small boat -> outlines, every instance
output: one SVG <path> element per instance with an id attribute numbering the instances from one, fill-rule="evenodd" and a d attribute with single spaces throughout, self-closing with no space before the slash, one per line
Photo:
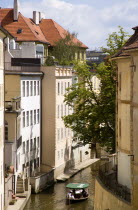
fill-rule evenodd
<path id="1" fill-rule="evenodd" d="M 72 201 L 79 201 L 88 199 L 89 196 L 88 191 L 89 184 L 85 183 L 68 183 L 70 184 L 66 185 L 67 191 L 67 200 Z"/>

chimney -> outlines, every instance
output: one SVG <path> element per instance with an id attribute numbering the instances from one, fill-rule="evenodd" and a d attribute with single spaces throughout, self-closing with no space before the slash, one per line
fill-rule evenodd
<path id="1" fill-rule="evenodd" d="M 41 12 L 39 12 L 39 22 L 40 24 L 41 20 L 45 18 L 45 14 Z"/>
<path id="2" fill-rule="evenodd" d="M 14 21 L 18 21 L 19 8 L 19 4 L 18 0 L 14 0 L 14 14 L 13 15 Z"/>
<path id="3" fill-rule="evenodd" d="M 35 24 L 39 24 L 39 12 L 35 11 L 33 11 L 33 20 Z"/>

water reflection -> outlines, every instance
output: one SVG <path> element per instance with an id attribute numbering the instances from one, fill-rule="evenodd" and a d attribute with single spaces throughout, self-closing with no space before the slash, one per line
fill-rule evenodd
<path id="1" fill-rule="evenodd" d="M 95 176 L 97 173 L 97 169 L 96 171 L 94 167 L 89 167 L 68 180 L 66 183 L 58 183 L 46 190 L 39 194 L 35 195 L 31 195 L 31 197 L 26 207 L 25 206 L 25 210 L 93 210 L 94 194 L 94 188 Z M 85 182 L 90 184 L 89 189 L 89 199 L 84 201 L 79 202 L 67 205 L 66 202 L 66 190 L 65 186 L 71 182 Z"/>

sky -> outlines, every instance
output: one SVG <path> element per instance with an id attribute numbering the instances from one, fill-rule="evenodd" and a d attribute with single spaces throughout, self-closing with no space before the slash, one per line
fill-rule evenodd
<path id="1" fill-rule="evenodd" d="M 74 32 L 78 34 L 78 39 L 80 40 L 90 48 L 88 49 L 97 49 L 103 46 L 106 46 L 106 40 L 108 37 L 108 35 L 115 31 L 118 31 L 118 25 L 122 26 L 130 35 L 133 34 L 132 26 L 133 27 L 138 25 L 138 0 L 19 0 L 20 9 L 19 10 L 23 15 L 32 18 L 33 11 L 40 11 L 44 13 L 46 18 L 50 18 L 54 20 L 63 27 L 71 32 Z M 0 7 L 5 8 L 13 8 L 13 0 L 0 0 Z"/>

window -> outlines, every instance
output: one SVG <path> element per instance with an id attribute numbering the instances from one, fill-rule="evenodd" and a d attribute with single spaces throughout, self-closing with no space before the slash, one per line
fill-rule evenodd
<path id="1" fill-rule="evenodd" d="M 66 92 L 66 87 L 67 89 L 66 85 L 66 81 L 65 84 L 65 94 Z"/>
<path id="2" fill-rule="evenodd" d="M 25 112 L 23 112 L 23 127 L 25 127 Z"/>
<path id="3" fill-rule="evenodd" d="M 27 96 L 29 96 L 29 81 L 27 81 Z"/>
<path id="4" fill-rule="evenodd" d="M 36 110 L 34 110 L 34 124 L 36 124 Z"/>
<path id="5" fill-rule="evenodd" d="M 39 81 L 37 81 L 37 95 L 40 95 L 40 90 Z"/>
<path id="6" fill-rule="evenodd" d="M 61 139 L 63 139 L 63 128 L 61 128 Z"/>
<path id="7" fill-rule="evenodd" d="M 37 137 L 37 147 L 39 148 L 40 147 L 39 142 L 39 137 Z"/>
<path id="8" fill-rule="evenodd" d="M 70 86 L 70 82 L 68 82 L 68 89 Z"/>
<path id="9" fill-rule="evenodd" d="M 30 81 L 30 96 L 33 96 L 33 81 Z"/>
<path id="10" fill-rule="evenodd" d="M 34 96 L 36 96 L 36 81 L 34 81 Z"/>
<path id="11" fill-rule="evenodd" d="M 61 93 L 63 96 L 63 82 L 61 82 Z"/>
<path id="12" fill-rule="evenodd" d="M 119 136 L 121 139 L 121 119 L 119 119 Z"/>
<path id="13" fill-rule="evenodd" d="M 79 60 L 80 58 L 80 53 L 79 50 L 77 56 Z"/>
<path id="14" fill-rule="evenodd" d="M 40 121 L 40 118 L 39 109 L 37 109 L 37 123 L 41 122 Z"/>
<path id="15" fill-rule="evenodd" d="M 58 96 L 60 93 L 60 83 L 58 81 Z"/>
<path id="16" fill-rule="evenodd" d="M 8 141 L 8 123 L 9 122 L 5 121 L 5 140 Z"/>
<path id="17" fill-rule="evenodd" d="M 84 60 L 84 52 L 82 50 L 82 60 Z"/>
<path id="18" fill-rule="evenodd" d="M 58 151 L 58 159 L 60 159 L 60 151 Z"/>
<path id="19" fill-rule="evenodd" d="M 31 139 L 30 142 L 30 151 L 34 150 L 33 149 L 33 139 Z"/>
<path id="20" fill-rule="evenodd" d="M 25 142 L 23 142 L 23 154 L 25 154 Z"/>
<path id="21" fill-rule="evenodd" d="M 31 109 L 30 114 L 30 125 L 33 125 L 33 111 Z"/>
<path id="22" fill-rule="evenodd" d="M 27 126 L 29 126 L 29 111 L 27 111 L 27 118 L 26 116 L 27 120 L 26 118 L 27 122 Z"/>
<path id="23" fill-rule="evenodd" d="M 70 128 L 68 128 L 68 136 L 70 136 Z"/>
<path id="24" fill-rule="evenodd" d="M 36 150 L 36 138 L 34 138 L 34 150 Z"/>
<path id="25" fill-rule="evenodd" d="M 66 103 L 64 106 L 65 110 L 64 115 L 66 115 Z"/>
<path id="26" fill-rule="evenodd" d="M 63 105 L 61 105 L 61 117 L 63 117 Z"/>
<path id="27" fill-rule="evenodd" d="M 27 140 L 26 148 L 26 152 L 29 152 L 29 140 Z"/>
<path id="28" fill-rule="evenodd" d="M 65 138 L 66 136 L 66 130 L 67 128 L 65 126 Z"/>
<path id="29" fill-rule="evenodd" d="M 59 142 L 60 138 L 60 129 L 57 129 L 57 139 Z"/>
<path id="30" fill-rule="evenodd" d="M 4 87 L 1 83 L 0 85 L 0 107 L 4 107 L 4 98 L 3 95 L 4 97 L 3 93 L 3 89 Z"/>
<path id="31" fill-rule="evenodd" d="M 119 73 L 119 91 L 121 91 L 121 73 Z"/>
<path id="32" fill-rule="evenodd" d="M 61 117 L 60 116 L 60 107 L 61 106 L 57 105 L 57 118 Z"/>
<path id="33" fill-rule="evenodd" d="M 61 158 L 63 158 L 63 149 L 61 149 Z"/>
<path id="34" fill-rule="evenodd" d="M 22 94 L 24 98 L 25 96 L 25 81 L 23 81 L 22 86 Z"/>
<path id="35" fill-rule="evenodd" d="M 39 158 L 37 158 L 37 167 L 39 167 Z"/>
<path id="36" fill-rule="evenodd" d="M 34 159 L 34 169 L 36 169 L 36 159 Z"/>

